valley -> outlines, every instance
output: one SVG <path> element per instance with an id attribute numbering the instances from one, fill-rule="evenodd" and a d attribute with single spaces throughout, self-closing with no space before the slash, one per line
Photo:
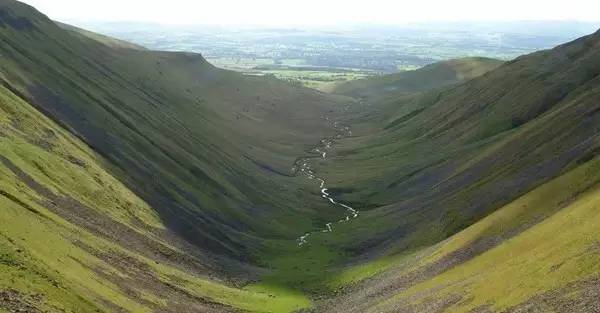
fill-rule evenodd
<path id="1" fill-rule="evenodd" d="M 302 158 L 297 161 L 292 169 L 292 171 L 296 173 L 300 172 L 310 180 L 318 182 L 319 187 L 322 198 L 335 206 L 341 206 L 347 211 L 346 216 L 339 220 L 326 223 L 324 229 L 320 231 L 324 233 L 333 232 L 333 227 L 337 224 L 347 222 L 351 219 L 357 218 L 359 212 L 350 206 L 336 201 L 328 192 L 326 185 L 326 181 L 315 173 L 311 167 L 311 160 L 316 159 L 326 160 L 328 151 L 333 148 L 336 140 L 342 139 L 346 136 L 350 136 L 352 133 L 349 126 L 341 126 L 338 121 L 332 121 L 330 117 L 325 117 L 325 120 L 333 124 L 333 128 L 335 131 L 335 135 L 330 138 L 325 138 L 321 140 L 319 145 L 309 150 L 309 152 L 318 156 L 316 157 Z M 306 244 L 311 233 L 307 233 L 298 238 L 299 246 Z"/>
<path id="2" fill-rule="evenodd" d="M 236 72 L 212 65 L 202 54 L 178 51 L 157 51 L 54 21 L 27 4 L 12 0 L 0 0 L 0 313 L 27 312 L 261 312 L 265 313 L 370 312 L 598 312 L 600 265 L 600 30 L 556 46 L 501 59 L 471 56 L 425 62 L 411 70 L 339 80 L 324 92 L 275 77 Z"/>

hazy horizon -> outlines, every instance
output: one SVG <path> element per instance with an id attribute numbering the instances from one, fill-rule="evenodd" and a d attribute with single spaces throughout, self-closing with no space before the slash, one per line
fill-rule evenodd
<path id="1" fill-rule="evenodd" d="M 74 23 L 91 22 L 123 22 L 146 23 L 169 25 L 205 25 L 268 26 L 272 27 L 291 26 L 322 26 L 368 24 L 393 26 L 398 25 L 429 23 L 492 22 L 496 23 L 538 21 L 600 22 L 597 12 L 600 12 L 600 2 L 587 0 L 575 0 L 570 2 L 569 9 L 565 9 L 563 2 L 534 0 L 525 2 L 516 0 L 508 0 L 497 4 L 471 0 L 460 0 L 451 2 L 430 0 L 408 3 L 402 3 L 385 0 L 371 0 L 367 6 L 364 2 L 336 0 L 328 1 L 307 0 L 300 5 L 290 1 L 260 0 L 251 3 L 237 0 L 225 0 L 207 3 L 188 0 L 172 0 L 166 5 L 137 0 L 78 1 L 74 0 L 25 0 L 24 2 L 33 6 L 55 20 Z"/>

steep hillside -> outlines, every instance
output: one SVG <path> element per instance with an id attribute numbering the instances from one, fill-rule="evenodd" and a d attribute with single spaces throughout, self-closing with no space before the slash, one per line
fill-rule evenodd
<path id="1" fill-rule="evenodd" d="M 104 169 L 104 160 L 82 142 L 34 109 L 17 96 L 4 87 L 0 88 L 0 225 L 0 309 L 12 312 L 212 312 L 232 311 L 234 307 L 257 311 L 267 302 L 277 305 L 278 299 L 271 299 L 266 295 L 240 290 L 215 276 L 225 276 L 217 260 L 177 237 L 164 223 L 154 209 Z"/>
<path id="2" fill-rule="evenodd" d="M 371 105 L 378 116 L 373 118 L 378 124 L 382 115 L 386 122 L 379 126 L 370 125 L 372 133 L 346 140 L 336 160 L 327 168 L 333 181 L 348 179 L 344 169 L 349 167 L 365 169 L 344 183 L 341 193 L 348 191 L 347 200 L 356 204 L 361 202 L 364 210 L 379 207 L 373 214 L 398 214 L 431 221 L 427 211 L 436 216 L 435 221 L 446 226 L 434 227 L 443 233 L 470 223 L 506 202 L 561 173 L 578 159 L 596 150 L 598 109 L 596 102 L 600 65 L 599 33 L 556 48 L 522 57 L 467 83 L 437 91 L 428 91 L 400 101 L 395 108 L 386 107 L 386 111 L 378 111 L 377 103 Z M 395 224 L 394 228 L 406 230 L 407 225 Z M 360 123 L 369 124 L 371 120 L 363 117 Z M 401 224 L 414 222 L 400 217 Z M 420 217 L 409 214 L 418 210 Z M 360 110 L 370 110 L 367 105 Z"/>
<path id="3" fill-rule="evenodd" d="M 290 170 L 297 158 L 307 155 L 307 149 L 334 132 L 324 117 L 340 111 L 351 99 L 323 94 L 310 89 L 296 88 L 275 79 L 248 77 L 211 67 L 200 55 L 139 50 L 117 46 L 98 37 L 63 29 L 34 9 L 17 1 L 1 0 L 0 5 L 0 71 L 4 117 L 2 121 L 3 157 L 2 225 L 15 225 L 2 230 L 1 308 L 10 310 L 91 312 L 96 311 L 165 311 L 182 312 L 246 310 L 269 311 L 274 307 L 284 311 L 311 304 L 309 300 L 298 292 L 276 287 L 261 292 L 239 288 L 269 271 L 260 267 L 274 255 L 264 254 L 274 239 L 295 247 L 297 236 L 339 216 L 344 210 L 323 203 L 315 186 Z"/>
<path id="4" fill-rule="evenodd" d="M 389 270 L 385 273 L 354 286 L 349 294 L 323 304 L 323 311 L 330 312 L 583 312 L 597 312 L 600 307 L 599 297 L 600 287 L 600 158 L 595 157 L 561 176 L 529 192 L 444 242 L 420 251 L 399 256 L 393 261 L 382 262 Z M 359 272 L 355 270 L 346 275 Z"/>
<path id="5" fill-rule="evenodd" d="M 3 1 L 3 15 L 6 22 L 0 33 L 2 61 L 1 68 L 6 84 L 37 108 L 76 134 L 109 162 L 112 172 L 155 208 L 169 228 L 204 249 L 244 259 L 252 253 L 253 236 L 294 236 L 312 225 L 305 199 L 300 199 L 294 195 L 298 186 L 291 177 L 290 169 L 295 159 L 305 153 L 306 147 L 328 134 L 330 129 L 321 117 L 341 103 L 339 99 L 305 89 L 293 88 L 278 80 L 248 77 L 214 68 L 199 55 L 111 48 L 96 41 L 65 31 L 29 7 L 10 1 Z M 300 221 L 295 225 L 282 225 L 277 222 L 291 217 Z"/>
<path id="6" fill-rule="evenodd" d="M 597 157 L 600 150 L 600 32 L 555 48 L 521 57 L 473 80 L 453 87 L 427 91 L 398 99 L 394 108 L 387 101 L 370 103 L 356 110 L 354 120 L 367 133 L 344 141 L 332 163 L 319 170 L 327 172 L 327 180 L 338 184 L 329 190 L 361 211 L 361 218 L 337 228 L 336 242 L 360 256 L 356 262 L 370 261 L 335 276 L 337 283 L 356 282 L 390 268 L 398 268 L 395 273 L 387 273 L 350 293 L 353 300 L 339 310 L 362 312 L 367 311 L 413 312 L 444 310 L 466 312 L 480 305 L 483 312 L 501 310 L 555 296 L 565 297 L 579 287 L 585 287 L 577 301 L 597 305 L 592 291 L 599 271 L 599 258 L 593 247 L 598 236 L 593 230 L 598 221 L 594 198 L 597 193 Z M 509 215 L 506 227 L 488 235 L 485 230 L 497 216 Z M 540 267 L 557 265 L 568 258 L 572 263 L 552 276 L 540 271 Z M 557 198 L 538 199 L 536 191 L 549 189 Z M 563 224 L 573 228 L 541 244 L 549 234 L 560 231 Z M 526 264 L 517 265 L 505 255 L 519 255 Z M 379 306 L 374 305 L 394 294 L 399 295 Z M 448 237 L 456 245 L 448 249 L 444 242 Z M 370 305 L 357 306 L 361 299 Z M 369 288 L 365 296 L 367 301 L 359 295 Z M 551 305 L 564 305 L 563 299 Z M 360 169 L 348 174 L 347 168 Z M 564 250 L 570 244 L 574 250 Z"/>

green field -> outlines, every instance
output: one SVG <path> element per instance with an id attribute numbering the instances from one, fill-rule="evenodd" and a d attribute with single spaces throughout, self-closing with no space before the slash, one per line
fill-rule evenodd
<path id="1" fill-rule="evenodd" d="M 353 80 L 366 78 L 378 75 L 380 74 L 376 72 L 367 70 L 342 68 L 333 68 L 308 66 L 303 59 L 289 59 L 275 60 L 271 59 L 223 58 L 208 58 L 207 60 L 216 66 L 225 69 L 241 72 L 247 75 L 266 76 L 272 76 L 291 83 L 328 92 L 332 90 L 339 84 Z"/>

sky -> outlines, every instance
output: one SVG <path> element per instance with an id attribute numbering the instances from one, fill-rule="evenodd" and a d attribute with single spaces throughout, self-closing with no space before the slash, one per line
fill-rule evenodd
<path id="1" fill-rule="evenodd" d="M 600 0 L 438 0 L 306 0 L 184 0 L 153 1 L 145 0 L 23 0 L 56 20 L 67 22 L 87 22 L 130 21 L 166 24 L 261 25 L 330 25 L 354 23 L 397 24 L 419 22 L 442 21 L 484 21 L 563 20 L 600 21 Z"/>

